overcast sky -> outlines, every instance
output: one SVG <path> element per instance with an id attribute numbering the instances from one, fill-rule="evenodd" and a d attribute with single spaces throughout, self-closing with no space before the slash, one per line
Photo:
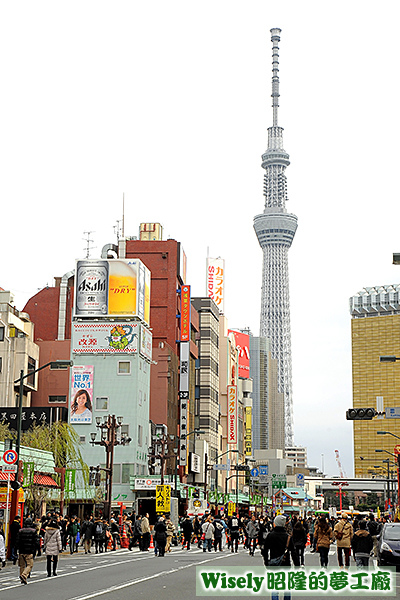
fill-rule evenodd
<path id="1" fill-rule="evenodd" d="M 226 258 L 226 313 L 231 327 L 250 327 L 256 336 L 259 332 L 262 253 L 253 230 L 253 217 L 264 209 L 261 157 L 267 146 L 267 128 L 272 124 L 270 28 L 281 27 L 279 124 L 284 127 L 284 146 L 292 162 L 287 169 L 289 210 L 298 216 L 299 226 L 289 255 L 292 331 L 295 444 L 308 446 L 309 463 L 338 476 L 334 450 L 339 450 L 346 475 L 353 474 L 352 425 L 345 421 L 345 411 L 352 405 L 349 297 L 365 287 L 400 281 L 400 267 L 392 266 L 392 252 L 400 251 L 398 173 L 400 128 L 398 70 L 400 42 L 398 1 L 313 2 L 253 0 L 247 3 L 231 0 L 121 2 L 4 2 L 0 4 L 0 75 L 1 245 L 0 286 L 13 291 L 20 310 L 31 295 L 74 267 L 74 260 L 85 255 L 85 231 L 93 241 L 91 257 L 99 256 L 103 245 L 116 241 L 114 226 L 122 215 L 122 196 L 125 192 L 125 234 L 138 235 L 139 222 L 161 222 L 165 235 L 181 241 L 188 258 L 188 279 L 195 295 L 204 295 L 206 254 Z"/>

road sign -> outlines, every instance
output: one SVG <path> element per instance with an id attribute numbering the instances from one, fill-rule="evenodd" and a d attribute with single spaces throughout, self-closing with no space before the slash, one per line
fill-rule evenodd
<path id="1" fill-rule="evenodd" d="M 268 465 L 262 465 L 264 466 L 259 466 L 259 471 L 260 475 L 268 475 Z"/>
<path id="2" fill-rule="evenodd" d="M 18 459 L 18 455 L 16 451 L 11 449 L 4 452 L 3 457 L 4 462 L 9 465 L 16 463 Z"/>
<path id="3" fill-rule="evenodd" d="M 236 465 L 232 465 L 232 469 L 234 470 L 241 471 L 250 471 L 250 467 L 247 465 L 240 464 Z"/>
<path id="4" fill-rule="evenodd" d="M 4 465 L 0 467 L 0 470 L 5 473 L 13 473 L 17 471 L 17 465 L 15 464 L 11 464 L 13 465 Z"/>
<path id="5" fill-rule="evenodd" d="M 385 417 L 388 418 L 400 418 L 400 407 L 385 407 Z"/>
<path id="6" fill-rule="evenodd" d="M 259 476 L 259 472 L 258 468 L 253 468 L 251 471 L 251 476 L 256 478 L 257 477 Z"/>
<path id="7" fill-rule="evenodd" d="M 230 461 L 229 461 L 225 464 L 214 464 L 212 467 L 212 469 L 217 470 L 225 470 L 229 471 L 230 469 Z"/>
<path id="8" fill-rule="evenodd" d="M 304 475 L 300 473 L 299 473 L 297 474 L 296 475 L 296 487 L 303 487 L 304 485 Z"/>
<path id="9" fill-rule="evenodd" d="M 282 489 L 286 487 L 287 484 L 286 479 L 286 475 L 276 474 L 272 474 L 272 478 L 271 482 L 272 484 L 272 488 Z"/>
<path id="10" fill-rule="evenodd" d="M 268 482 L 268 476 L 266 475 L 260 475 L 258 479 L 260 485 L 261 484 L 267 484 Z"/>

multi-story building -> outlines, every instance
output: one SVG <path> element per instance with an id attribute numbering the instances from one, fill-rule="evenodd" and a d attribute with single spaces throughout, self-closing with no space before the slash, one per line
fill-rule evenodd
<path id="1" fill-rule="evenodd" d="M 392 460 L 388 452 L 392 454 L 397 441 L 392 435 L 379 435 L 376 431 L 388 431 L 400 438 L 400 418 L 389 418 L 393 411 L 396 415 L 400 410 L 400 365 L 396 363 L 380 363 L 380 356 L 399 356 L 400 338 L 400 284 L 365 288 L 350 299 L 352 349 L 353 408 L 371 407 L 387 414 L 375 417 L 371 420 L 361 420 L 353 421 L 354 449 L 354 469 L 356 477 L 370 476 L 377 473 L 387 474 L 389 466 L 381 461 L 387 459 Z M 374 449 L 384 450 L 384 453 L 376 453 Z"/>
<path id="2" fill-rule="evenodd" d="M 278 392 L 284 394 L 285 420 L 285 444 L 292 447 L 294 440 L 292 396 L 292 366 L 289 289 L 288 255 L 297 227 L 297 217 L 287 212 L 286 206 L 287 198 L 286 168 L 289 164 L 289 156 L 283 148 L 283 128 L 278 125 L 279 87 L 279 54 L 278 43 L 280 39 L 280 29 L 275 28 L 270 31 L 273 47 L 273 69 L 272 86 L 273 126 L 268 129 L 268 148 L 262 156 L 262 166 L 265 170 L 264 181 L 265 206 L 263 213 L 254 217 L 254 228 L 263 253 L 262 292 L 260 326 L 260 336 L 270 338 L 272 358 L 277 359 L 278 383 Z"/>
<path id="3" fill-rule="evenodd" d="M 277 359 L 272 359 L 269 338 L 250 336 L 250 376 L 253 381 L 253 390 L 252 394 L 253 404 L 252 437 L 253 452 L 257 450 L 278 449 L 285 450 L 285 427 L 284 394 L 278 391 L 277 380 Z"/>
<path id="4" fill-rule="evenodd" d="M 14 305 L 13 296 L 11 292 L 0 289 L 0 407 L 14 407 L 18 405 L 17 399 L 20 389 L 19 384 L 13 383 L 21 377 L 21 371 L 25 375 L 39 366 L 39 348 L 34 339 L 34 325 L 27 313 L 18 311 Z M 37 374 L 33 374 L 24 379 L 22 406 L 31 406 L 31 395 L 37 388 Z"/>
<path id="5" fill-rule="evenodd" d="M 293 468 L 307 469 L 307 448 L 298 446 L 288 447 L 285 450 L 285 458 L 293 460 Z"/>
<path id="6" fill-rule="evenodd" d="M 208 458 L 209 464 L 215 464 L 219 453 L 221 430 L 220 426 L 219 379 L 219 309 L 212 299 L 204 297 L 192 298 L 192 303 L 199 316 L 199 331 L 198 348 L 199 354 L 196 364 L 195 420 L 196 427 L 206 432 L 203 438 L 207 440 L 209 453 Z"/>

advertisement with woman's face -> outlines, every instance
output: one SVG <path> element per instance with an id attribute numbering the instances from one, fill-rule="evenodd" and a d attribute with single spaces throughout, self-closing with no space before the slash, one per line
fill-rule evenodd
<path id="1" fill-rule="evenodd" d="M 81 366 L 75 365 L 72 369 L 71 394 L 70 423 L 77 423 L 88 424 L 92 423 L 93 397 L 93 366 Z"/>

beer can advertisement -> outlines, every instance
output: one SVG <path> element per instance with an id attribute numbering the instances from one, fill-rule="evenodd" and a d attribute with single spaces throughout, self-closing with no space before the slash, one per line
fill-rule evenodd
<path id="1" fill-rule="evenodd" d="M 74 317 L 110 317 L 137 316 L 149 325 L 150 309 L 150 272 L 139 259 L 114 259 L 106 260 L 89 259 L 77 261 L 76 268 Z"/>
<path id="2" fill-rule="evenodd" d="M 93 390 L 94 368 L 93 364 L 89 366 L 75 365 L 71 369 L 71 393 L 70 416 L 70 423 L 75 423 L 88 424 L 92 423 L 93 401 Z"/>

